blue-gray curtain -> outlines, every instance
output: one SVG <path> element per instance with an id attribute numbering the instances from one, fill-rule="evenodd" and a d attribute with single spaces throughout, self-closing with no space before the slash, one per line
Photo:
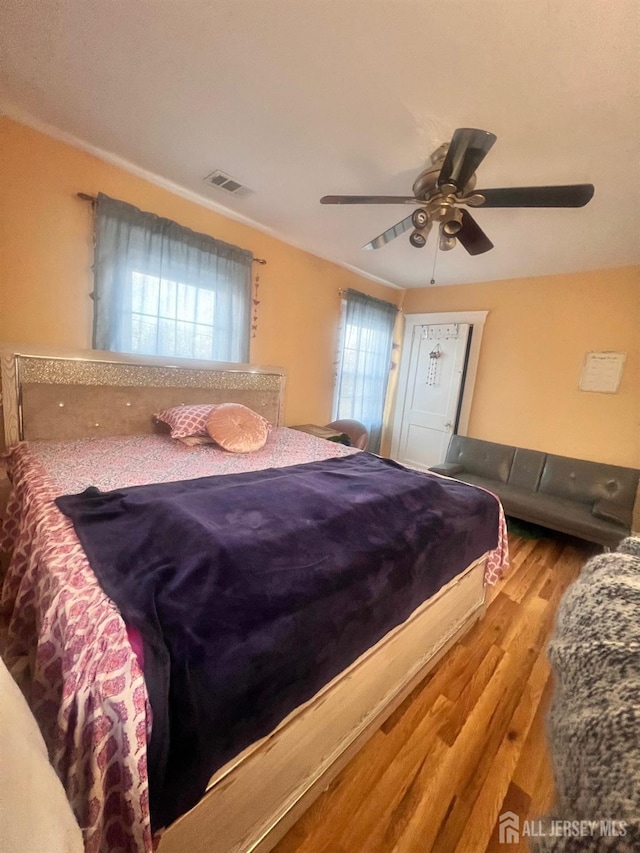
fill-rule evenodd
<path id="1" fill-rule="evenodd" d="M 362 422 L 370 432 L 368 450 L 379 453 L 385 401 L 390 369 L 393 332 L 397 314 L 396 306 L 353 290 L 346 290 L 345 298 L 346 306 L 343 321 L 340 358 L 334 412 L 334 419 L 352 418 Z"/>
<path id="2" fill-rule="evenodd" d="M 94 314 L 93 347 L 106 350 L 234 362 L 248 362 L 251 307 L 251 274 L 253 257 L 251 253 L 109 197 L 100 193 L 96 203 L 96 242 L 94 272 Z"/>

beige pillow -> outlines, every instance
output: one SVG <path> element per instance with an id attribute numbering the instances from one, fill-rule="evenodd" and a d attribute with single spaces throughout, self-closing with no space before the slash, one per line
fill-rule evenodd
<path id="1" fill-rule="evenodd" d="M 262 416 L 241 404 L 233 403 L 218 404 L 208 415 L 206 421 L 207 434 L 219 445 L 230 452 L 243 453 L 255 451 L 263 447 L 267 440 L 269 424 Z"/>

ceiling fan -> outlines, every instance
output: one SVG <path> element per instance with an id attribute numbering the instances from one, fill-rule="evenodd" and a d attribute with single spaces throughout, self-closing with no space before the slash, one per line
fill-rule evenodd
<path id="1" fill-rule="evenodd" d="M 475 189 L 475 172 L 497 139 L 495 135 L 485 130 L 470 128 L 460 128 L 455 130 L 450 143 L 444 143 L 431 155 L 429 164 L 413 182 L 413 196 L 364 196 L 328 195 L 320 199 L 321 204 L 409 204 L 418 206 L 411 214 L 366 244 L 364 249 L 378 249 L 413 227 L 409 240 L 414 247 L 423 248 L 434 223 L 439 223 L 439 248 L 446 251 L 454 248 L 458 240 L 470 255 L 477 255 L 489 251 L 494 246 L 469 211 L 458 206 L 462 205 L 474 208 L 543 207 L 581 207 L 587 204 L 594 194 L 594 186 L 590 184 L 552 186 Z"/>

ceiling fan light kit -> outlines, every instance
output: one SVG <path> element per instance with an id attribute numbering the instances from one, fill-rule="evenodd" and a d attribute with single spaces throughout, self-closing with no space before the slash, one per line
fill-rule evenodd
<path id="1" fill-rule="evenodd" d="M 482 254 L 494 247 L 492 243 L 466 208 L 551 207 L 582 207 L 590 201 L 594 193 L 593 184 L 557 186 L 498 188 L 475 190 L 476 171 L 498 137 L 488 131 L 471 128 L 459 128 L 454 133 L 450 143 L 443 144 L 431 155 L 429 165 L 417 176 L 412 188 L 413 196 L 354 196 L 334 195 L 321 197 L 321 204 L 415 204 L 419 207 L 411 214 L 366 244 L 364 249 L 378 249 L 413 227 L 409 242 L 416 248 L 425 247 L 431 226 L 436 222 L 439 226 L 439 248 L 444 251 L 454 248 L 459 241 L 470 255 Z"/>
<path id="2" fill-rule="evenodd" d="M 447 234 L 442 228 L 441 230 L 439 240 L 439 249 L 442 251 L 449 251 L 457 246 L 457 241 L 455 237 Z M 434 272 L 435 275 L 435 269 Z"/>
<path id="3" fill-rule="evenodd" d="M 463 223 L 462 211 L 453 207 L 450 215 L 447 215 L 442 224 L 442 230 L 445 235 L 450 236 L 454 236 L 462 229 Z"/>

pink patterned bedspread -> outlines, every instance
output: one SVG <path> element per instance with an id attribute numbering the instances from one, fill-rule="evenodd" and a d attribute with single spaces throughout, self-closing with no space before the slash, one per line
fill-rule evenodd
<path id="1" fill-rule="evenodd" d="M 80 492 L 90 485 L 105 489 L 276 467 L 359 452 L 288 428 L 273 428 L 264 449 L 251 454 L 230 454 L 212 445 L 187 447 L 164 436 L 137 436 L 22 443 L 9 452 L 8 466 L 13 485 L 5 519 L 0 526 L 0 550 L 14 550 L 2 594 L 2 609 L 8 628 L 4 660 L 23 688 L 43 732 L 53 764 L 61 778 L 84 835 L 86 853 L 147 853 L 155 847 L 150 828 L 146 747 L 152 720 L 143 675 L 128 639 L 126 627 L 117 609 L 100 588 L 70 522 L 52 502 L 57 495 Z M 489 556 L 485 573 L 487 583 L 495 583 L 507 565 L 506 527 L 502 512 L 499 545 Z"/>

